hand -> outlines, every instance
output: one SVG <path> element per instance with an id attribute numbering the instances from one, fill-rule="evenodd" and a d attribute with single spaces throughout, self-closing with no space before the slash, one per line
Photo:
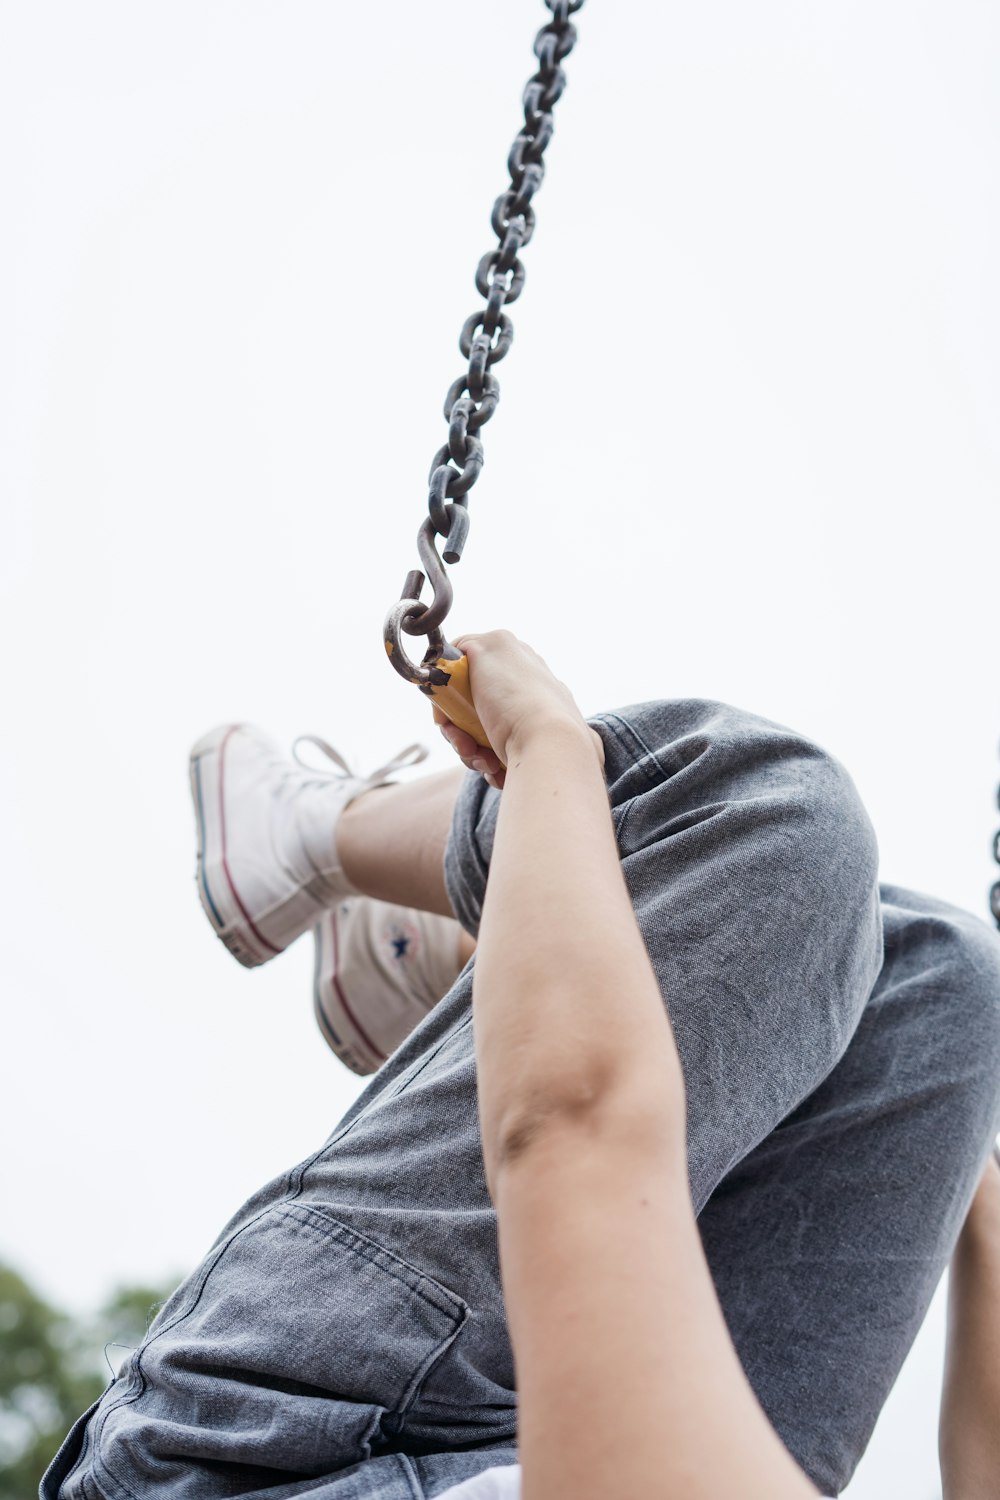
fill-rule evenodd
<path id="1" fill-rule="evenodd" d="M 505 767 L 520 742 L 556 723 L 578 725 L 582 732 L 588 728 L 569 690 L 551 672 L 540 656 L 508 631 L 496 631 L 485 634 L 464 636 L 454 644 L 469 658 L 470 682 L 475 709 L 493 748 L 482 748 L 471 736 L 453 725 L 436 707 L 433 714 L 444 735 L 468 768 L 480 772 L 492 787 L 502 788 L 505 778 Z"/>

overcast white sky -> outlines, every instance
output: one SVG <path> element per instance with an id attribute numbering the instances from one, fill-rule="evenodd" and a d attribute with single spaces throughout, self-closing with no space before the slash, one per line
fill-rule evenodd
<path id="1" fill-rule="evenodd" d="M 196 900 L 185 762 L 190 741 L 222 719 L 247 717 L 285 736 L 317 730 L 364 765 L 431 731 L 423 705 L 383 664 L 380 620 L 409 570 L 446 388 L 462 367 L 456 335 L 478 300 L 473 285 L 543 10 L 539 0 L 294 0 L 90 0 L 0 4 L 0 453 L 4 740 L 2 893 L 7 926 L 0 971 L 8 1018 L 0 1084 L 4 1154 L 0 1250 L 57 1299 L 87 1307 L 113 1282 L 184 1271 L 248 1192 L 321 1141 L 359 1088 L 312 1031 L 307 948 L 248 975 L 209 934 Z M 1000 264 L 998 200 L 1000 13 L 989 0 L 739 1 L 588 0 L 553 145 L 515 331 L 456 588 L 455 631 L 507 625 L 540 648 L 589 710 L 646 697 L 694 694 L 729 699 L 813 734 L 851 768 L 880 832 L 884 876 L 984 912 L 996 816 Z M 940 1296 L 849 1493 L 852 1500 L 932 1500 L 942 1314 Z"/>

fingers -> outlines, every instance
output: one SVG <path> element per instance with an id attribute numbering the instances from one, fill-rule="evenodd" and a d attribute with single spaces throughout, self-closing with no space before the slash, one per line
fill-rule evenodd
<path id="1" fill-rule="evenodd" d="M 479 745 L 475 739 L 450 721 L 437 706 L 433 706 L 433 714 L 443 736 L 468 769 L 483 775 L 491 786 L 502 787 L 504 778 L 504 765 L 490 748 Z"/>
<path id="2" fill-rule="evenodd" d="M 498 775 L 503 769 L 502 763 L 491 749 L 479 745 L 473 737 L 449 722 L 440 726 L 442 734 L 462 761 L 471 769 L 484 774 Z"/>

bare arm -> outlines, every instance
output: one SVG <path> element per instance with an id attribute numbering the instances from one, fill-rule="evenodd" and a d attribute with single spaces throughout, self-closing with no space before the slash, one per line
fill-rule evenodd
<path id="1" fill-rule="evenodd" d="M 753 1395 L 729 1339 L 702 1251 L 687 1185 L 683 1080 L 674 1041 L 623 879 L 597 749 L 569 694 L 520 643 L 504 636 L 467 639 L 476 709 L 507 767 L 477 956 L 474 1008 L 484 1157 L 498 1215 L 504 1288 L 518 1373 L 524 1500 L 605 1500 L 614 1495 L 712 1500 L 801 1500 L 816 1493 L 777 1438 Z M 474 754 L 471 742 L 449 731 L 459 753 Z"/>
<path id="2" fill-rule="evenodd" d="M 944 1500 L 996 1500 L 1000 1470 L 1000 1165 L 991 1157 L 976 1193 L 952 1259 L 949 1286 L 947 1349 L 939 1441 Z"/>

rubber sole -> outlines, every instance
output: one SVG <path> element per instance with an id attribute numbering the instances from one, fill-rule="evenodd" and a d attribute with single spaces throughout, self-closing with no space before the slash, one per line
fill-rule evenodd
<path id="1" fill-rule="evenodd" d="M 338 912 L 335 907 L 315 926 L 314 1010 L 317 1023 L 326 1042 L 342 1062 L 357 1075 L 366 1076 L 376 1072 L 387 1056 L 369 1036 L 345 993 L 337 975 L 339 964 Z"/>
<path id="2" fill-rule="evenodd" d="M 242 726 L 232 724 L 218 727 L 198 741 L 191 751 L 189 772 L 197 829 L 197 856 L 196 879 L 199 898 L 210 925 L 232 955 L 243 967 L 254 968 L 266 962 L 281 950 L 270 944 L 256 928 L 241 899 L 229 868 L 226 849 L 225 780 L 226 750 L 232 736 Z"/>

